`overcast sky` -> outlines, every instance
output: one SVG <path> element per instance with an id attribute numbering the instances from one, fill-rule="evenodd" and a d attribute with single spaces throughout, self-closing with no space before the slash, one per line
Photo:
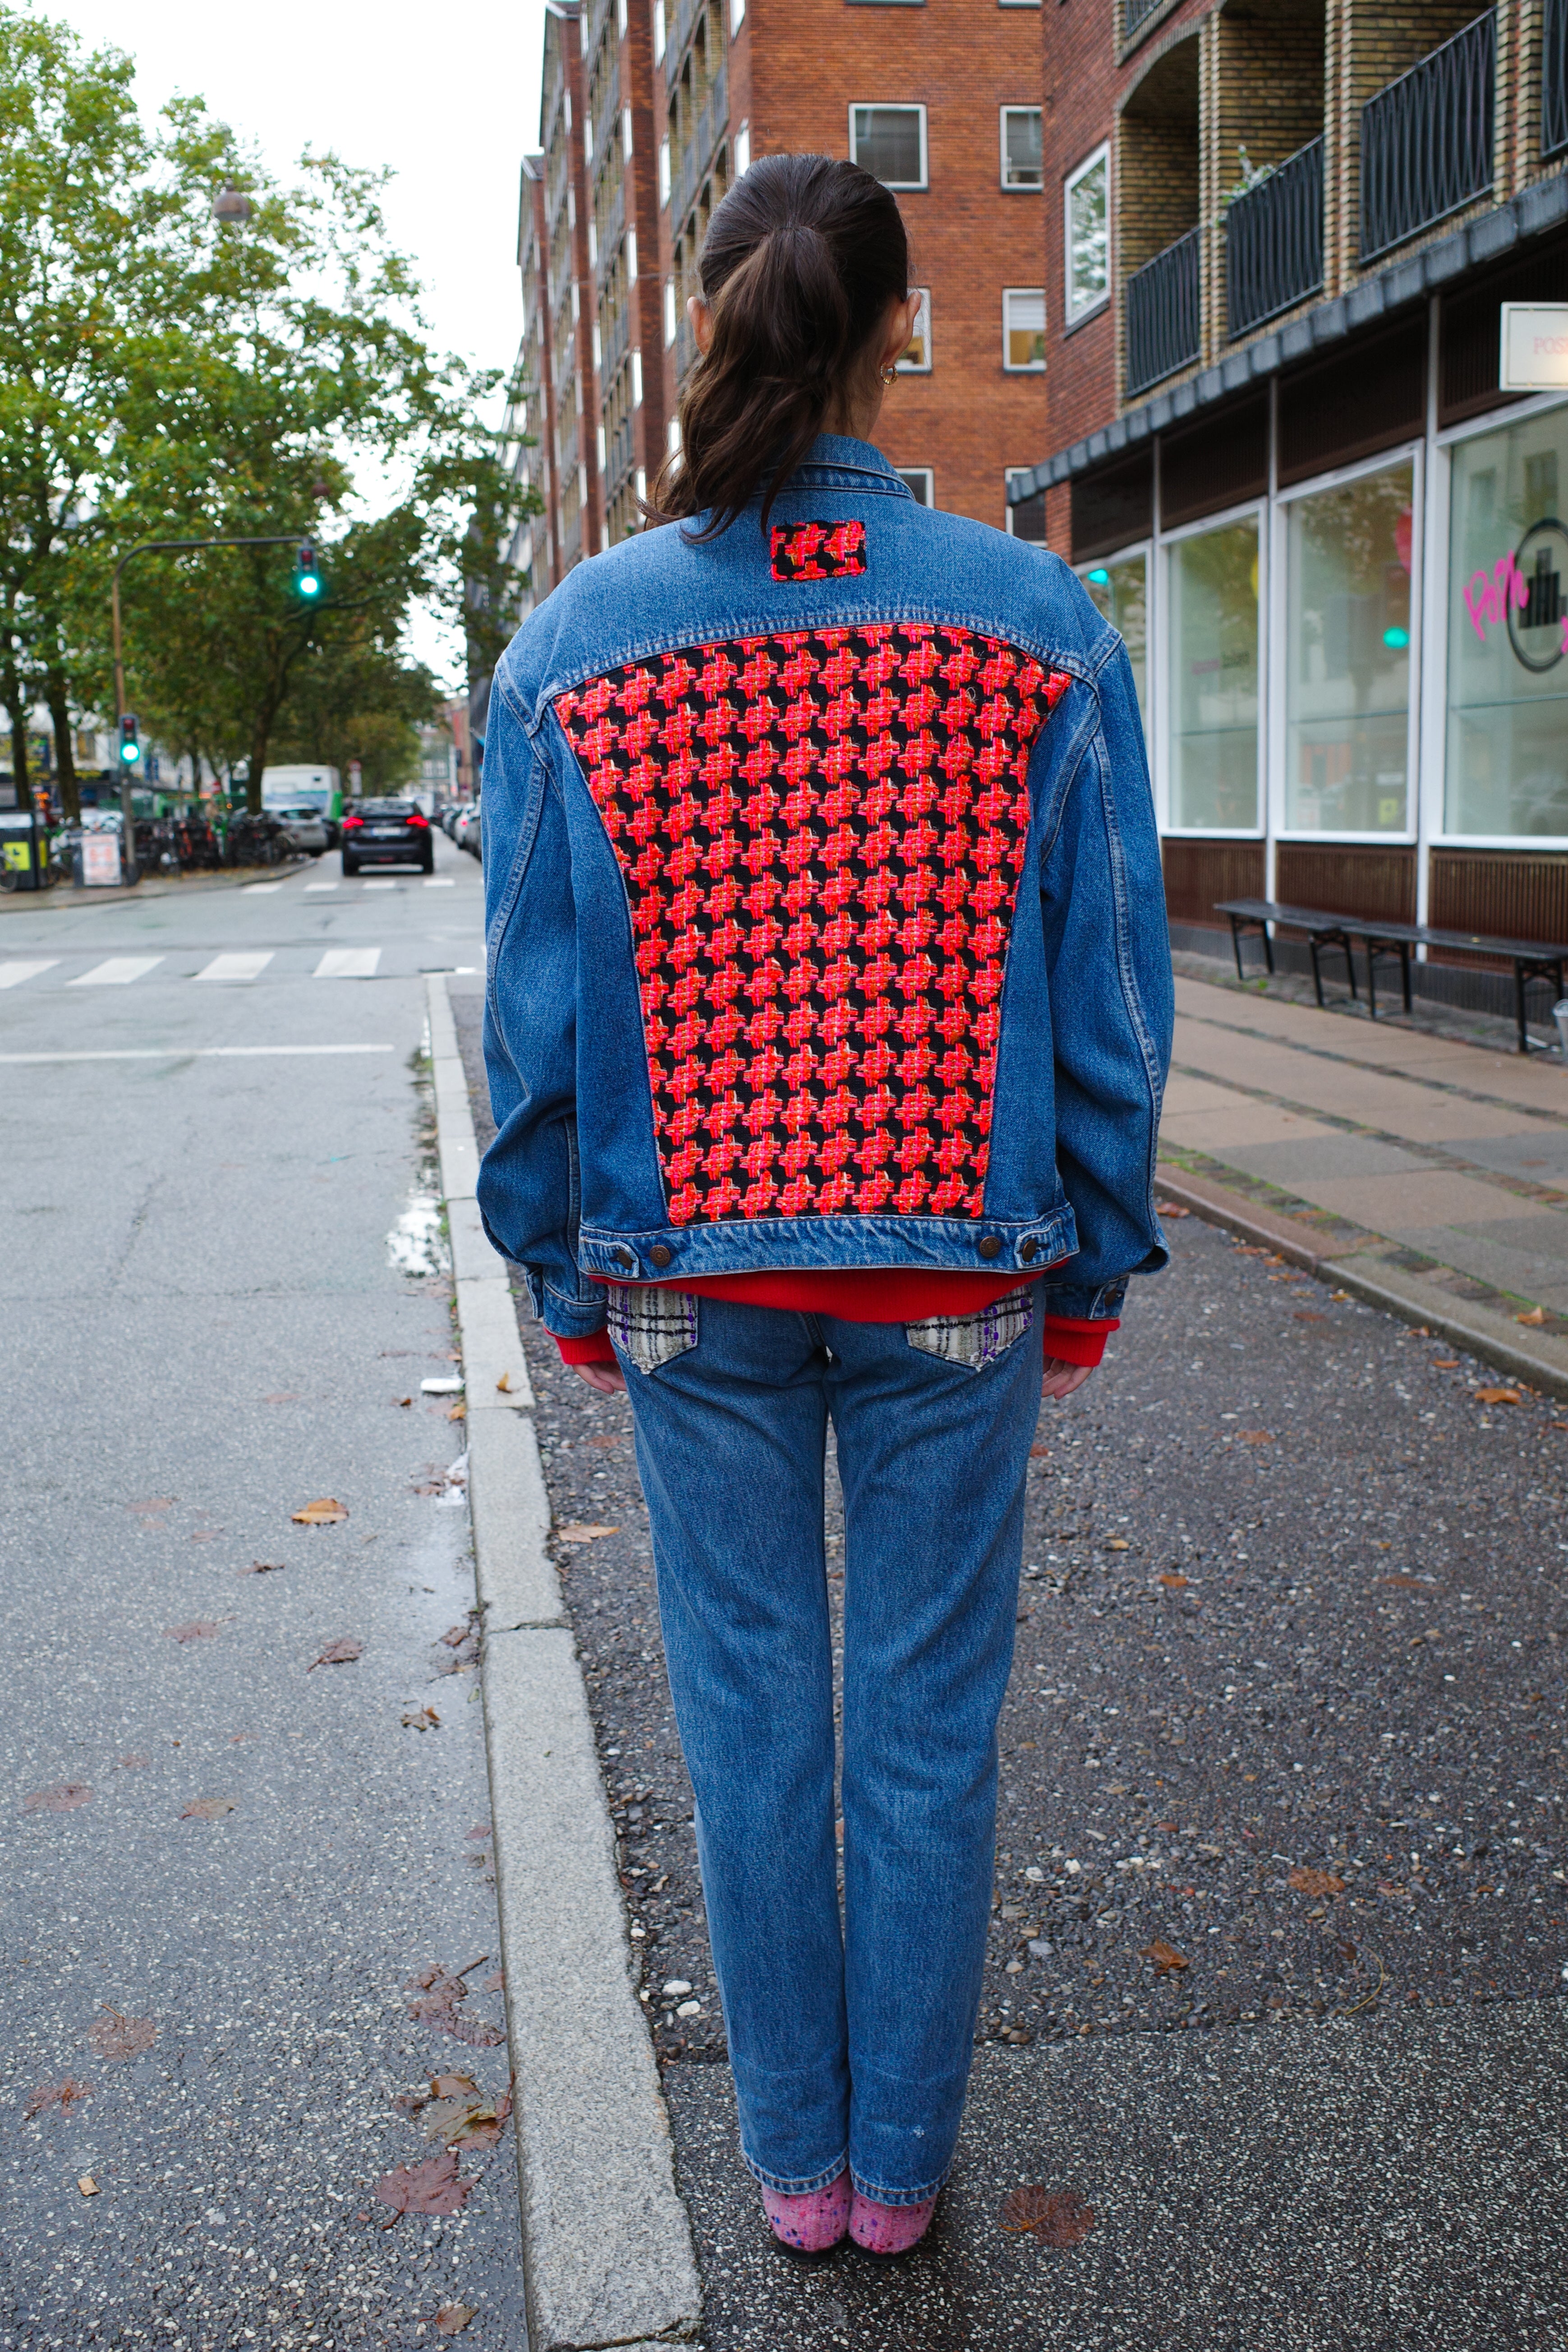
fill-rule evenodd
<path id="1" fill-rule="evenodd" d="M 136 58 L 138 102 L 152 116 L 174 92 L 199 96 L 242 136 L 256 141 L 271 168 L 286 173 L 305 147 L 335 149 L 349 163 L 395 170 L 384 207 L 393 240 L 413 257 L 425 288 L 424 308 L 437 344 L 488 367 L 510 366 L 521 325 L 515 255 L 520 161 L 537 143 L 543 0 L 465 0 L 458 5 L 416 7 L 394 0 L 373 9 L 343 0 L 268 0 L 261 7 L 221 0 L 161 0 L 128 9 L 122 0 L 37 0 L 39 13 L 68 21 L 89 46 L 120 46 Z M 437 646 L 422 627 L 417 650 L 435 662 Z"/>

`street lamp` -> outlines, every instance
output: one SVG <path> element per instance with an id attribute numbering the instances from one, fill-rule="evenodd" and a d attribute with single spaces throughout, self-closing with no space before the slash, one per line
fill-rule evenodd
<path id="1" fill-rule="evenodd" d="M 229 181 L 224 186 L 214 198 L 211 209 L 212 217 L 222 226 L 239 226 L 253 217 L 255 208 L 250 199 Z"/>

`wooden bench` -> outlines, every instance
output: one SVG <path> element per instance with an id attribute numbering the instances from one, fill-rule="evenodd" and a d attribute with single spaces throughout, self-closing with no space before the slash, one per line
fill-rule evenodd
<path id="1" fill-rule="evenodd" d="M 1526 1022 L 1526 986 L 1538 982 L 1552 985 L 1558 999 L 1563 995 L 1568 945 L 1525 941 L 1369 919 L 1258 899 L 1217 902 L 1215 909 L 1229 919 L 1238 977 L 1246 978 L 1242 951 L 1243 937 L 1255 930 L 1261 935 L 1269 975 L 1276 970 L 1269 925 L 1304 931 L 1308 937 L 1318 1003 L 1324 1003 L 1320 955 L 1326 948 L 1344 952 L 1352 998 L 1359 997 L 1352 944 L 1359 943 L 1366 956 L 1370 1015 L 1376 1019 L 1376 972 L 1379 961 L 1398 958 L 1405 1011 L 1412 1011 L 1411 950 L 1424 947 L 1512 961 L 1519 1052 L 1531 1052 Z"/>

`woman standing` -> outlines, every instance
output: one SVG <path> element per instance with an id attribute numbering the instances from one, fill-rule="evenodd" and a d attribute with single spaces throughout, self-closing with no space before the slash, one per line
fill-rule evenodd
<path id="1" fill-rule="evenodd" d="M 1042 1392 L 1062 1399 L 1090 1377 L 1131 1276 L 1165 1264 L 1151 1194 L 1172 1008 L 1167 938 L 1142 737 L 1124 647 L 1059 562 L 983 526 L 920 508 L 870 440 L 916 316 L 898 205 L 864 171 L 824 157 L 773 156 L 752 166 L 713 216 L 691 315 L 699 349 L 652 529 L 574 571 L 524 625 L 495 674 L 485 772 L 489 969 L 486 1046 L 498 1131 L 479 1185 L 490 1237 L 529 1272 L 536 1310 L 586 1381 L 629 1391 L 746 2160 L 782 2243 L 902 2252 L 921 2236 L 952 2158 L 969 2067 L 991 1899 L 999 1712 L 1011 1664 L 1027 1459 Z M 846 1506 L 840 1916 L 823 1478 L 831 1417 Z"/>

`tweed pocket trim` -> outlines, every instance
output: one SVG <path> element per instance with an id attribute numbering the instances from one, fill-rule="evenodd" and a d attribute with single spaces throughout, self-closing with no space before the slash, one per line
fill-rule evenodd
<path id="1" fill-rule="evenodd" d="M 905 1325 L 908 1345 L 921 1352 L 978 1370 L 998 1359 L 1034 1326 L 1034 1300 L 1027 1286 L 1012 1293 L 973 1313 L 938 1317 Z"/>
<path id="2" fill-rule="evenodd" d="M 613 1343 L 642 1373 L 649 1375 L 698 1344 L 698 1301 L 694 1296 L 649 1286 L 611 1283 L 606 1285 L 607 1328 Z"/>

